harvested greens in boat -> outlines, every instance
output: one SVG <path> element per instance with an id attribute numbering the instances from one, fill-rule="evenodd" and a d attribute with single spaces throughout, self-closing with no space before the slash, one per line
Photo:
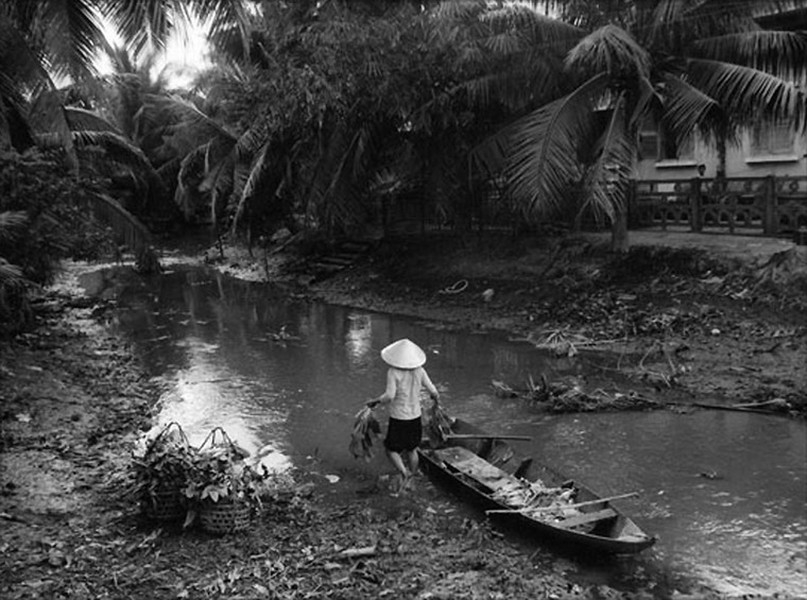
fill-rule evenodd
<path id="1" fill-rule="evenodd" d="M 547 487 L 540 479 L 532 482 L 522 479 L 517 481 L 509 482 L 496 490 L 492 495 L 493 499 L 519 510 L 523 514 L 546 521 L 550 520 L 567 518 L 581 513 L 573 504 L 577 489 L 573 487 Z"/>

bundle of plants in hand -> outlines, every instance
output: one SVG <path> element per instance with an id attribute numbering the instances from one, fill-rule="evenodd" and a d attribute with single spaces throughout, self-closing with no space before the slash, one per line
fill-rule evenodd
<path id="1" fill-rule="evenodd" d="M 351 440 L 349 448 L 354 458 L 361 458 L 367 461 L 371 460 L 373 456 L 373 445 L 376 438 L 380 436 L 381 428 L 379 423 L 370 407 L 365 407 L 356 414 L 356 418 L 351 436 Z"/>
<path id="2" fill-rule="evenodd" d="M 452 418 L 443 410 L 439 403 L 434 402 L 430 408 L 429 413 L 429 418 L 427 428 L 427 433 L 431 439 L 438 443 L 445 441 L 446 437 L 451 434 L 453 422 Z"/>

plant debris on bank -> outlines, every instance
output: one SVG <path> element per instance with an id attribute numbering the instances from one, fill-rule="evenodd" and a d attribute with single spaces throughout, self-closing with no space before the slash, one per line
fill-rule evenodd
<path id="1" fill-rule="evenodd" d="M 49 291 L 36 305 L 37 328 L 0 344 L 1 459 L 2 463 L 0 598 L 38 598 L 653 598 L 678 597 L 719 598 L 713 591 L 691 588 L 687 582 L 668 582 L 667 587 L 631 593 L 577 583 L 480 521 L 465 517 L 448 499 L 403 497 L 391 503 L 383 493 L 330 496 L 315 472 L 295 472 L 296 485 L 273 500 L 239 533 L 222 536 L 149 518 L 131 492 L 133 450 L 152 423 L 152 411 L 160 391 L 146 378 L 131 350 L 104 324 L 109 304 Z M 578 306 L 579 314 L 543 321 L 538 311 L 555 301 L 532 271 L 516 276 L 495 267 L 479 274 L 466 266 L 452 271 L 444 263 L 413 273 L 423 254 L 399 252 L 394 260 L 381 256 L 307 290 L 307 294 L 421 316 L 455 327 L 461 322 L 498 329 L 543 343 L 562 341 L 585 347 L 585 342 L 625 336 L 625 323 L 643 322 L 653 336 L 633 336 L 600 364 L 605 369 L 642 373 L 677 369 L 669 391 L 694 390 L 706 380 L 704 369 L 738 376 L 726 390 L 751 403 L 787 398 L 793 405 L 803 390 L 804 328 L 785 313 L 769 313 L 770 304 L 724 295 L 737 275 L 725 274 L 719 286 L 699 271 L 695 278 L 664 270 L 656 283 L 590 285 L 567 281 L 570 269 L 591 268 L 590 264 L 560 265 L 550 287 L 567 294 L 565 305 Z M 542 382 L 517 393 L 582 397 Z M 729 378 L 717 376 L 702 392 L 712 393 Z M 758 371 L 769 368 L 768 356 L 778 360 L 768 381 Z M 461 278 L 468 282 L 450 294 L 438 293 Z M 575 330 L 566 319 L 588 316 Z M 622 302 L 636 309 L 611 311 Z M 559 360 L 569 360 L 568 351 L 558 352 Z M 500 382 L 504 389 L 517 382 Z"/>
<path id="2" fill-rule="evenodd" d="M 129 349 L 97 320 L 106 313 L 106 307 L 51 294 L 39 308 L 39 328 L 2 345 L 2 461 L 0 597 L 5 599 L 130 598 L 487 598 L 633 598 L 605 587 L 585 588 L 531 558 L 530 553 L 481 522 L 462 515 L 448 498 L 419 501 L 413 495 L 390 503 L 384 494 L 358 494 L 348 501 L 329 498 L 309 472 L 296 473 L 297 485 L 268 503 L 247 529 L 231 535 L 213 535 L 198 528 L 182 529 L 182 521 L 156 519 L 142 508 L 132 488 L 132 462 L 143 433 L 151 427 L 151 410 L 159 391 L 147 380 Z"/>
<path id="3" fill-rule="evenodd" d="M 268 504 L 246 530 L 230 535 L 213 535 L 195 527 L 184 531 L 181 522 L 157 520 L 143 510 L 132 490 L 132 461 L 142 435 L 151 427 L 152 407 L 159 393 L 146 378 L 129 349 L 97 320 L 106 313 L 106 307 L 51 293 L 38 309 L 39 328 L 2 344 L 2 460 L 0 596 L 6 599 L 147 598 L 589 598 L 594 593 L 531 561 L 529 555 L 481 523 L 461 516 L 449 501 L 421 503 L 407 497 L 391 505 L 377 494 L 359 495 L 348 502 L 322 498 L 317 486 L 306 485 L 306 472 L 297 474 L 298 485 Z"/>
<path id="4" fill-rule="evenodd" d="M 327 301 L 428 319 L 436 327 L 479 330 L 499 330 L 565 361 L 579 356 L 605 374 L 626 380 L 639 396 L 661 402 L 707 401 L 714 405 L 755 404 L 802 418 L 807 417 L 807 321 L 807 247 L 794 246 L 761 261 L 750 253 L 744 258 L 692 248 L 637 246 L 625 255 L 613 255 L 585 237 L 527 241 L 493 236 L 466 239 L 429 235 L 384 242 L 374 254 L 347 270 L 308 286 L 308 293 Z M 524 382 L 505 382 L 518 388 Z"/>

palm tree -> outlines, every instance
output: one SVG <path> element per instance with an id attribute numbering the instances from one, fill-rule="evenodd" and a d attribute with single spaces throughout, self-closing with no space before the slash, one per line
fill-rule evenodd
<path id="1" fill-rule="evenodd" d="M 154 99 L 153 112 L 173 115 L 156 119 L 170 124 L 163 133 L 167 148 L 176 158 L 172 165 L 177 172 L 178 185 L 175 198 L 188 217 L 198 213 L 201 201 L 215 224 L 227 217 L 232 232 L 242 225 L 268 233 L 280 224 L 319 231 L 327 235 L 338 234 L 366 221 L 371 210 L 369 199 L 373 189 L 396 168 L 404 167 L 407 143 L 403 134 L 404 124 L 413 119 L 412 87 L 404 84 L 408 68 L 398 68 L 413 55 L 401 39 L 420 15 L 412 6 L 380 8 L 328 6 L 315 16 L 312 2 L 308 10 L 290 11 L 271 4 L 254 30 L 252 61 L 216 66 L 215 75 L 204 80 L 205 98 L 174 97 L 170 99 Z"/>
<path id="2" fill-rule="evenodd" d="M 210 20 L 210 37 L 214 44 L 228 45 L 234 37 L 245 38 L 244 25 L 247 21 L 247 0 L 198 0 L 142 3 L 125 0 L 73 0 L 66 2 L 47 0 L 0 0 L 0 148 L 23 151 L 35 144 L 60 147 L 73 171 L 78 175 L 81 147 L 91 146 L 104 149 L 106 158 L 119 165 L 127 163 L 140 165 L 156 181 L 153 171 L 144 154 L 112 125 L 92 113 L 64 106 L 64 93 L 55 82 L 69 80 L 75 85 L 88 84 L 98 80 L 94 65 L 97 49 L 106 44 L 101 18 L 105 18 L 116 26 L 131 48 L 140 54 L 162 48 L 176 22 L 191 15 Z M 111 224 L 131 243 L 136 245 L 132 248 L 145 259 L 148 247 L 147 231 L 133 216 L 108 197 L 98 196 L 96 211 L 113 219 Z"/>
<path id="3" fill-rule="evenodd" d="M 637 155 L 639 123 L 651 115 L 679 142 L 698 131 L 706 139 L 722 143 L 736 141 L 741 128 L 761 117 L 790 122 L 801 132 L 805 127 L 805 97 L 800 85 L 807 79 L 807 38 L 800 32 L 763 30 L 756 18 L 787 8 L 807 8 L 807 2 L 687 0 L 627 0 L 518 2 L 469 1 L 443 2 L 437 10 L 443 34 L 458 32 L 464 48 L 462 66 L 469 75 L 460 88 L 473 100 L 504 107 L 510 120 L 476 148 L 472 158 L 489 173 L 504 172 L 513 199 L 526 219 L 534 221 L 566 204 L 575 190 L 581 193 L 586 207 L 612 222 L 613 250 L 627 249 L 626 215 L 629 184 Z"/>

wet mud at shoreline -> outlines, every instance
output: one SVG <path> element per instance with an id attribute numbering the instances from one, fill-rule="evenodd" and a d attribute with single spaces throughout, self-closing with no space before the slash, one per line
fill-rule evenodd
<path id="1" fill-rule="evenodd" d="M 367 495 L 368 482 L 356 481 L 353 493 L 327 494 L 328 485 L 313 472 L 300 474 L 300 481 L 312 480 L 314 487 L 273 506 L 244 534 L 220 537 L 144 520 L 132 498 L 125 493 L 130 456 L 138 435 L 150 426 L 150 412 L 159 393 L 145 377 L 126 347 L 98 323 L 108 307 L 52 294 L 40 316 L 42 327 L 3 346 L 3 413 L 2 446 L 3 492 L 0 496 L 0 518 L 3 522 L 0 596 L 4 598 L 214 598 L 218 597 L 483 598 L 592 598 L 592 592 L 531 560 L 529 555 L 485 524 L 462 516 L 448 499 L 422 504 L 411 498 L 390 499 L 383 491 Z M 351 559 L 350 550 L 370 548 L 373 552 Z"/>
<path id="2" fill-rule="evenodd" d="M 123 494 L 132 444 L 149 426 L 159 390 L 146 377 L 128 347 L 102 326 L 110 302 L 86 299 L 74 290 L 70 294 L 49 292 L 38 305 L 38 328 L 1 345 L 0 382 L 2 401 L 2 488 L 0 514 L 3 524 L 0 596 L 7 598 L 203 598 L 207 597 L 498 598 L 654 598 L 680 590 L 681 597 L 719 598 L 709 590 L 687 588 L 686 582 L 670 582 L 665 592 L 650 589 L 630 594 L 603 587 L 588 587 L 544 566 L 498 532 L 440 503 L 389 502 L 384 494 L 329 496 L 326 485 L 312 473 L 300 475 L 316 483 L 314 490 L 276 505 L 243 536 L 216 537 L 144 523 L 132 499 Z M 717 403 L 759 403 L 779 398 L 788 403 L 784 418 L 803 418 L 805 388 L 805 327 L 796 304 L 777 304 L 776 292 L 758 286 L 752 298 L 737 267 L 719 271 L 706 259 L 692 275 L 661 269 L 657 279 L 604 283 L 591 271 L 587 280 L 598 284 L 576 287 L 572 275 L 602 266 L 556 257 L 554 276 L 540 258 L 507 272 L 503 263 L 462 258 L 461 251 L 423 251 L 395 249 L 361 261 L 330 278 L 312 282 L 304 267 L 275 273 L 297 295 L 376 310 L 403 313 L 429 320 L 435 326 L 505 331 L 568 357 L 574 351 L 601 357 L 603 369 L 615 369 L 663 401 L 705 399 Z M 260 276 L 267 272 L 234 251 L 221 265 L 238 274 L 242 268 Z M 373 554 L 356 559 L 341 555 L 346 550 L 372 547 Z M 463 279 L 468 284 L 460 293 L 446 291 Z M 554 281 L 552 293 L 536 282 Z M 632 326 L 638 334 L 624 336 Z"/>
<path id="3" fill-rule="evenodd" d="M 428 243 L 393 246 L 357 265 L 311 286 L 311 293 L 325 301 L 429 319 L 438 326 L 474 330 L 500 330 L 563 358 L 584 353 L 604 369 L 652 392 L 657 400 L 675 402 L 699 402 L 722 406 L 743 405 L 803 418 L 807 412 L 807 247 L 797 247 L 786 254 L 785 267 L 777 271 L 774 258 L 761 261 L 695 250 L 659 247 L 637 247 L 626 257 L 615 257 L 584 239 L 565 248 L 519 249 L 517 261 L 508 256 L 515 251 L 507 244 L 500 249 L 484 244 L 474 249 L 444 247 L 430 248 Z"/>

